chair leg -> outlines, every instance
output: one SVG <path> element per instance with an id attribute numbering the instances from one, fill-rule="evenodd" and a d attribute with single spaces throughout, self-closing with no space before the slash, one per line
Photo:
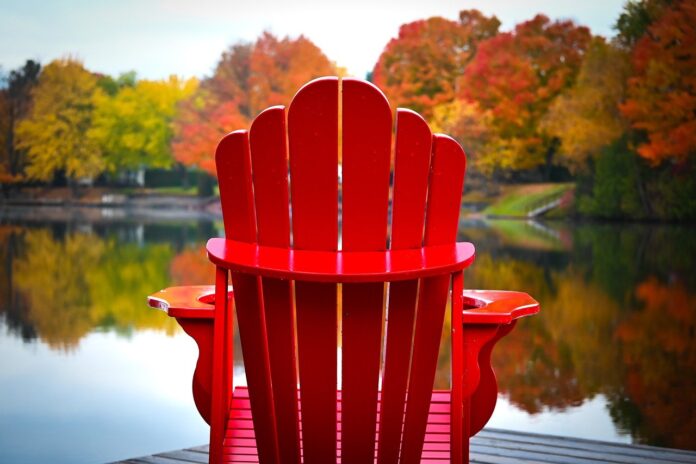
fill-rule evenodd
<path id="1" fill-rule="evenodd" d="M 463 433 L 464 420 L 467 416 L 463 395 L 463 338 L 462 334 L 463 328 L 462 320 L 463 302 L 463 272 L 453 273 L 452 280 L 451 305 L 451 364 L 452 386 L 450 405 L 450 454 L 451 462 L 455 463 L 464 462 L 468 463 L 468 435 Z"/>
<path id="2" fill-rule="evenodd" d="M 471 413 L 471 399 L 479 384 L 481 377 L 481 367 L 479 363 L 479 356 L 483 347 L 496 336 L 499 328 L 498 324 L 488 324 L 474 325 L 464 324 L 461 331 L 462 343 L 462 359 L 461 396 L 462 400 L 461 434 L 460 439 L 462 444 L 460 462 L 469 464 L 469 439 L 472 434 Z"/>
<path id="3" fill-rule="evenodd" d="M 462 432 L 462 449 L 461 462 L 464 464 L 469 464 L 470 444 L 471 418 L 470 414 L 471 408 L 471 397 L 467 397 L 463 402 Z"/>
<path id="4" fill-rule="evenodd" d="M 211 404 L 211 412 L 210 449 L 209 460 L 210 464 L 217 464 L 222 462 L 223 445 L 226 421 L 229 407 L 231 372 L 227 372 L 226 366 L 228 366 L 227 357 L 233 354 L 226 351 L 229 346 L 227 339 L 230 335 L 228 328 L 228 320 L 231 316 L 228 310 L 227 288 L 228 284 L 228 270 L 217 266 L 216 278 L 215 319 L 213 333 L 213 358 Z"/>

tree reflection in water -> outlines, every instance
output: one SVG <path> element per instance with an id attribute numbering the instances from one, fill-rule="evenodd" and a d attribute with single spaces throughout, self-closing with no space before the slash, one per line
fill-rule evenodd
<path id="1" fill-rule="evenodd" d="M 531 413 L 545 409 L 558 410 L 578 405 L 601 393 L 608 398 L 612 418 L 619 429 L 629 433 L 639 442 L 696 450 L 696 326 L 696 245 L 689 229 L 673 226 L 630 226 L 580 225 L 573 232 L 569 247 L 556 236 L 548 236 L 549 246 L 531 251 L 519 237 L 524 232 L 540 236 L 522 222 L 511 226 L 481 230 L 463 229 L 462 236 L 477 236 L 477 260 L 467 274 L 466 285 L 471 288 L 523 289 L 536 297 L 542 305 L 542 313 L 537 317 L 523 320 L 512 334 L 500 342 L 493 355 L 502 393 L 515 405 Z M 516 230 L 514 247 L 507 238 L 510 227 Z"/>
<path id="2" fill-rule="evenodd" d="M 127 225 L 101 234 L 93 228 L 86 229 L 55 227 L 28 228 L 13 226 L 0 226 L 0 254 L 3 264 L 0 270 L 0 290 L 3 303 L 0 309 L 10 330 L 29 340 L 38 337 L 54 349 L 67 350 L 75 348 L 83 337 L 94 330 L 111 330 L 128 337 L 134 330 L 155 329 L 174 334 L 178 329 L 176 322 L 158 312 L 145 310 L 145 297 L 154 290 L 176 283 L 188 283 L 174 264 L 180 262 L 191 270 L 201 269 L 185 262 L 187 256 L 199 254 L 200 236 L 194 233 L 182 239 L 179 227 L 174 227 L 171 235 L 164 233 L 161 225 L 153 228 L 151 237 L 145 238 L 138 232 L 137 225 Z M 211 274 L 203 272 L 195 276 L 189 273 L 191 279 Z"/>
<path id="3" fill-rule="evenodd" d="M 529 225 L 523 222 L 467 223 L 459 237 L 477 243 L 477 260 L 465 274 L 468 288 L 514 289 L 527 291 L 542 303 L 542 314 L 525 320 L 493 351 L 501 392 L 513 404 L 531 414 L 547 411 L 561 411 L 584 403 L 598 395 L 606 396 L 615 426 L 643 443 L 696 449 L 696 309 L 696 244 L 688 227 L 648 225 Z M 85 227 L 66 224 L 34 226 L 0 225 L 0 313 L 11 334 L 29 341 L 39 338 L 55 349 L 68 351 L 77 347 L 82 337 L 95 330 L 109 330 L 127 336 L 137 330 L 154 329 L 173 334 L 178 330 L 174 322 L 159 312 L 145 310 L 144 299 L 151 291 L 174 284 L 211 283 L 214 275 L 203 248 L 206 239 L 217 234 L 213 222 L 168 223 L 91 224 Z M 436 386 L 447 387 L 449 380 L 448 326 L 445 330 Z"/>

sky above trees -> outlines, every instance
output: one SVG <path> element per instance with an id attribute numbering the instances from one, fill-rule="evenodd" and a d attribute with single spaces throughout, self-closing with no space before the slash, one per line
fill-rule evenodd
<path id="1" fill-rule="evenodd" d="M 265 29 L 279 36 L 304 34 L 340 66 L 346 67 L 350 74 L 362 77 L 372 69 L 386 43 L 397 34 L 400 25 L 418 19 L 437 16 L 455 20 L 462 9 L 477 8 L 487 15 L 496 15 L 502 22 L 500 31 L 509 31 L 518 23 L 530 19 L 537 13 L 543 13 L 553 19 L 570 19 L 591 29 L 594 34 L 613 36 L 612 26 L 622 8 L 624 0 L 529 0 L 522 2 L 507 0 L 389 0 L 377 2 L 365 0 L 341 1 L 300 0 L 289 2 L 274 0 L 225 1 L 219 0 L 201 0 L 194 2 L 179 0 L 126 0 L 114 1 L 68 0 L 61 2 L 48 2 L 41 0 L 0 0 L 0 62 L 6 71 L 21 66 L 28 57 L 44 63 L 69 54 L 83 61 L 86 67 L 97 72 L 114 75 L 133 70 L 142 78 L 158 79 L 176 74 L 186 77 L 208 75 L 216 65 L 222 50 L 241 40 L 254 41 Z"/>

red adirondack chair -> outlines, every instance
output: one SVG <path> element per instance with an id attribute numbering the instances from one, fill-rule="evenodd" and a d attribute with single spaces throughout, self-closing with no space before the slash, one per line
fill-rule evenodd
<path id="1" fill-rule="evenodd" d="M 328 77 L 312 81 L 298 91 L 287 111 L 281 105 L 264 110 L 253 122 L 250 129 L 231 132 L 218 144 L 216 159 L 226 238 L 212 238 L 207 245 L 209 258 L 217 266 L 215 286 L 169 288 L 149 297 L 150 305 L 166 310 L 196 341 L 200 351 L 193 381 L 194 402 L 210 427 L 210 462 L 311 463 L 369 463 L 468 462 L 469 437 L 484 427 L 496 404 L 497 384 L 489 361 L 493 344 L 512 329 L 516 318 L 538 312 L 538 304 L 525 293 L 496 291 L 463 291 L 462 270 L 474 260 L 474 245 L 456 241 L 466 160 L 460 144 L 445 135 L 433 135 L 425 121 L 411 110 L 397 109 L 394 142 L 393 200 L 390 213 L 390 171 L 392 164 L 392 113 L 384 95 L 370 83 L 355 79 Z M 451 391 L 432 391 L 447 301 L 451 298 Z M 236 310 L 248 388 L 232 386 L 233 306 Z M 342 183 L 337 175 L 341 159 Z"/>

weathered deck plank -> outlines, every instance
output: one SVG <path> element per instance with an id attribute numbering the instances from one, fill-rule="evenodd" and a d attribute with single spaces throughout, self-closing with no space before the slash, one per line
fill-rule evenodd
<path id="1" fill-rule="evenodd" d="M 642 445 L 617 443 L 557 436 L 505 431 L 494 429 L 485 429 L 474 438 L 473 443 L 486 444 L 486 440 L 500 440 L 499 446 L 513 446 L 517 449 L 534 450 L 538 447 L 552 448 L 561 454 L 581 457 L 599 454 L 606 460 L 609 454 L 613 460 L 607 462 L 636 463 L 645 462 L 654 463 L 657 455 L 663 462 L 692 463 L 696 462 L 696 452 L 690 451 Z M 599 459 L 592 462 L 603 462 Z"/>
<path id="2" fill-rule="evenodd" d="M 633 445 L 565 437 L 489 429 L 485 429 L 471 440 L 471 464 L 523 464 L 542 463 L 565 464 L 594 464 L 598 463 L 613 464 L 696 464 L 696 452 L 640 445 Z M 167 464 L 208 463 L 208 446 L 204 445 L 187 449 L 165 452 L 150 456 L 128 459 L 118 464 Z"/>

